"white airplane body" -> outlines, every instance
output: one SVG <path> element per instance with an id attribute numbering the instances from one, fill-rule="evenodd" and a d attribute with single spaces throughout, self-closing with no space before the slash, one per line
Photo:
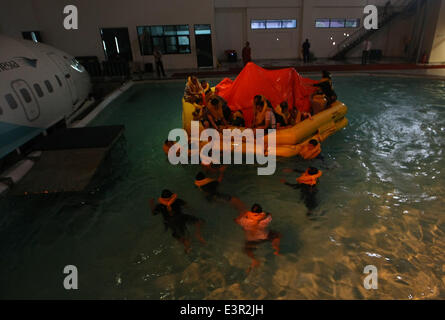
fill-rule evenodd
<path id="1" fill-rule="evenodd" d="M 85 69 L 70 55 L 47 45 L 26 40 L 18 40 L 0 35 L 0 158 L 13 151 L 48 128 L 70 115 L 80 107 L 88 99 L 91 89 L 90 77 Z"/>

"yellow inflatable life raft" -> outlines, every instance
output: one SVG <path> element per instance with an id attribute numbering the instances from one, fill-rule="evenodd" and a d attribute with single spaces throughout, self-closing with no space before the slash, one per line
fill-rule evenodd
<path id="1" fill-rule="evenodd" d="M 311 139 L 315 139 L 320 143 L 333 134 L 343 128 L 349 123 L 345 116 L 347 112 L 347 108 L 345 104 L 337 100 L 328 108 L 314 115 L 311 119 L 307 119 L 300 122 L 291 127 L 276 130 L 276 146 L 275 150 L 268 150 L 269 154 L 275 153 L 276 157 L 292 157 L 300 154 L 304 158 L 311 158 L 299 153 L 304 150 Z M 193 114 L 199 105 L 190 103 L 182 99 L 182 119 L 183 127 L 190 136 L 191 130 L 191 121 L 195 120 Z M 323 103 L 322 98 L 317 98 L 316 103 Z M 247 149 L 243 145 L 243 154 Z M 200 124 L 200 130 L 203 129 L 201 122 Z M 238 127 L 241 131 L 246 128 Z M 267 144 L 267 135 L 264 140 Z M 215 88 L 211 88 L 213 92 Z"/>

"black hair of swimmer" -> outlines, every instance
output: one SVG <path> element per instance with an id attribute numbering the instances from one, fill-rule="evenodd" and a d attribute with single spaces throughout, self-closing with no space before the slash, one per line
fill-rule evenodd
<path id="1" fill-rule="evenodd" d="M 331 75 L 329 71 L 325 70 L 323 70 L 322 73 L 322 77 L 325 78 L 331 78 Z"/>
<path id="2" fill-rule="evenodd" d="M 258 213 L 264 212 L 263 211 L 262 206 L 256 203 L 254 204 L 253 204 L 251 208 L 251 212 Z"/>
<path id="3" fill-rule="evenodd" d="M 311 139 L 309 142 L 309 144 L 313 145 L 314 147 L 318 145 L 318 141 L 315 139 Z"/>
<path id="4" fill-rule="evenodd" d="M 161 196 L 163 198 L 170 198 L 173 194 L 170 190 L 166 189 L 164 189 L 163 191 L 162 189 Z"/>
<path id="5" fill-rule="evenodd" d="M 199 181 L 205 179 L 206 176 L 205 175 L 203 172 L 198 172 L 198 173 L 195 178 L 198 182 Z"/>
<path id="6" fill-rule="evenodd" d="M 310 175 L 314 175 L 318 173 L 318 169 L 314 167 L 309 167 L 308 170 L 308 174 Z"/>

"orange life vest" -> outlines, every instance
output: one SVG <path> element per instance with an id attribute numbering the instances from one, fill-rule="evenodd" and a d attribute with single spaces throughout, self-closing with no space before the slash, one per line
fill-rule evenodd
<path id="1" fill-rule="evenodd" d="M 319 142 L 315 147 L 311 148 L 310 149 L 311 144 L 308 143 L 300 152 L 300 154 L 305 160 L 312 159 L 316 158 L 321 152 L 321 147 Z"/>
<path id="2" fill-rule="evenodd" d="M 216 181 L 215 179 L 209 178 L 205 178 L 201 180 L 195 180 L 195 182 L 194 182 L 196 186 L 200 188 L 214 181 Z"/>
<path id="3" fill-rule="evenodd" d="M 168 146 L 164 143 L 162 148 L 163 148 L 164 153 L 165 153 L 167 156 L 170 148 L 169 146 Z"/>
<path id="4" fill-rule="evenodd" d="M 318 169 L 318 173 L 313 175 L 311 175 L 308 173 L 309 169 L 307 169 L 300 177 L 296 179 L 299 183 L 308 185 L 313 186 L 317 184 L 317 179 L 322 176 L 322 171 Z"/>
<path id="5" fill-rule="evenodd" d="M 266 217 L 266 213 L 265 212 L 257 213 L 250 211 L 249 210 L 246 214 L 246 218 L 251 221 L 257 222 L 262 220 Z"/>
<path id="6" fill-rule="evenodd" d="M 161 198 L 163 197 L 158 198 L 158 202 L 163 205 L 167 207 L 168 211 L 170 211 L 172 210 L 171 205 L 175 202 L 177 198 L 177 194 L 173 194 L 171 197 L 167 198 Z"/>

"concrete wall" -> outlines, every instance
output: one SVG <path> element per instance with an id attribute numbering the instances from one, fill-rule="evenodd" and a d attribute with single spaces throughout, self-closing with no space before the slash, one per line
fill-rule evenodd
<path id="1" fill-rule="evenodd" d="M 21 37 L 21 31 L 32 30 L 37 30 L 41 31 L 44 42 L 76 56 L 91 55 L 104 59 L 104 54 L 99 29 L 109 27 L 128 27 L 134 62 L 153 62 L 153 56 L 141 56 L 139 48 L 136 26 L 153 25 L 186 24 L 190 25 L 191 54 L 173 54 L 165 55 L 163 59 L 166 69 L 189 68 L 197 68 L 197 61 L 193 29 L 193 24 L 210 24 L 214 32 L 214 9 L 213 0 L 169 0 L 164 2 L 140 0 L 70 0 L 69 4 L 76 5 L 79 11 L 79 30 L 64 30 L 63 25 L 63 9 L 67 2 L 58 0 L 6 0 L 4 7 L 14 8 L 0 11 L 0 32 L 15 37 Z"/>
<path id="2" fill-rule="evenodd" d="M 219 60 L 225 60 L 226 58 L 224 52 L 225 50 L 232 49 L 237 51 L 240 59 L 242 49 L 247 38 L 246 15 L 246 8 L 234 8 L 215 8 L 215 13 L 216 46 L 216 55 Z"/>
<path id="3" fill-rule="evenodd" d="M 138 63 L 153 62 L 153 56 L 140 56 L 136 25 L 161 25 L 186 24 L 190 25 L 191 54 L 164 55 L 164 64 L 167 69 L 196 68 L 197 62 L 193 24 L 210 24 L 212 28 L 214 62 L 225 59 L 224 51 L 228 49 L 237 49 L 239 60 L 245 40 L 251 43 L 253 59 L 291 59 L 301 57 L 301 45 L 305 38 L 309 38 L 312 45 L 311 49 L 318 58 L 333 56 L 335 48 L 331 42 L 339 43 L 345 38 L 344 33 L 352 34 L 356 29 L 315 28 L 315 18 L 360 18 L 362 23 L 364 18 L 363 9 L 368 3 L 383 7 L 387 0 L 212 0 L 166 0 L 162 1 L 144 0 L 72 0 L 68 2 L 77 6 L 79 10 L 79 29 L 67 31 L 63 27 L 63 8 L 67 3 L 60 0 L 3 0 L 5 10 L 0 10 L 0 32 L 15 37 L 21 38 L 21 31 L 41 31 L 44 42 L 66 51 L 76 56 L 91 55 L 104 59 L 104 55 L 99 30 L 105 27 L 128 27 L 134 61 Z M 382 49 L 384 57 L 404 57 L 404 41 L 411 39 L 415 29 L 420 27 L 418 21 L 420 14 L 399 17 L 371 38 L 374 49 Z M 431 53 L 431 61 L 443 61 L 445 0 L 427 0 L 428 8 L 426 30 L 422 39 L 422 49 Z M 271 30 L 250 30 L 250 19 L 288 19 L 297 19 L 297 29 Z M 361 47 L 359 47 L 348 56 L 361 56 Z"/>

